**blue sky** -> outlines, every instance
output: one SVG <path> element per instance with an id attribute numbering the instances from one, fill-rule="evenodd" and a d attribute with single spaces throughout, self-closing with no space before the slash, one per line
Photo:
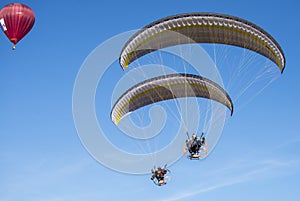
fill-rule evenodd
<path id="1" fill-rule="evenodd" d="M 196 0 L 184 1 L 180 0 L 166 1 L 109 1 L 103 2 L 94 0 L 86 1 L 31 1 L 19 1 L 28 5 L 35 11 L 36 22 L 32 30 L 17 46 L 15 51 L 11 51 L 11 45 L 4 34 L 0 34 L 0 89 L 1 93 L 0 106 L 0 200 L 7 201 L 23 200 L 28 201 L 43 200 L 47 201 L 86 200 L 157 200 L 161 201 L 226 200 L 297 200 L 299 196 L 300 162 L 299 112 L 300 108 L 299 104 L 300 96 L 298 86 L 299 76 L 298 59 L 299 31 L 298 24 L 300 4 L 296 0 L 278 1 L 240 1 L 236 0 L 228 1 L 212 0 L 202 1 Z M 215 149 L 202 161 L 189 161 L 183 158 L 176 162 L 171 168 L 171 180 L 168 185 L 161 188 L 154 186 L 149 179 L 150 175 L 135 175 L 119 173 L 103 166 L 92 157 L 81 143 L 74 124 L 72 110 L 72 99 L 73 89 L 77 74 L 87 56 L 99 45 L 115 35 L 142 27 L 153 21 L 166 16 L 188 12 L 215 12 L 229 14 L 246 19 L 262 27 L 276 39 L 283 49 L 287 60 L 285 72 L 252 101 L 242 108 L 226 122 L 222 135 Z M 115 63 L 111 72 L 115 74 L 115 79 L 120 78 L 124 72 Z M 11 2 L 1 0 L 1 7 Z M 102 101 L 111 102 L 110 98 L 104 96 Z M 114 129 L 110 126 L 106 126 L 107 131 Z"/>

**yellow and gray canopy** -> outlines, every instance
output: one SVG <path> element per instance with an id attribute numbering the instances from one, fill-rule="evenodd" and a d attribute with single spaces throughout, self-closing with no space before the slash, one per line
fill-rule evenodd
<path id="1" fill-rule="evenodd" d="M 282 49 L 272 36 L 256 25 L 250 22 L 240 18 L 223 14 L 209 13 L 189 13 L 185 14 L 181 14 L 164 18 L 154 22 L 148 25 L 139 31 L 128 40 L 123 49 L 120 56 L 120 64 L 125 71 L 129 64 L 142 56 L 159 49 L 180 44 L 199 43 L 207 43 L 224 44 L 236 46 L 248 49 L 256 52 L 268 58 L 278 66 L 281 72 L 283 72 L 285 65 L 285 58 Z"/>
<path id="2" fill-rule="evenodd" d="M 129 113 L 147 105 L 161 101 L 178 98 L 187 97 L 200 97 L 210 99 L 221 103 L 227 107 L 231 112 L 231 116 L 233 112 L 233 104 L 229 96 L 224 89 L 217 84 L 210 80 L 206 78 L 200 76 L 189 74 L 171 74 L 169 75 L 161 76 L 146 80 L 134 86 L 124 93 L 117 101 L 113 107 L 111 113 L 111 118 L 114 123 L 118 124 L 121 119 Z"/>

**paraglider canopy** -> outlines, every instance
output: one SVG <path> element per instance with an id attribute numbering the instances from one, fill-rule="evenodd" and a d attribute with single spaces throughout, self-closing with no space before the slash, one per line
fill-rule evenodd
<path id="1" fill-rule="evenodd" d="M 15 45 L 31 30 L 33 26 L 35 21 L 35 17 L 33 12 L 30 7 L 27 6 L 23 4 L 17 3 L 13 3 L 5 6 L 0 10 L 0 21 L 1 27 L 3 31 L 6 35 L 9 40 L 14 44 L 12 49 L 15 49 Z"/>
<path id="2" fill-rule="evenodd" d="M 233 110 L 233 104 L 231 98 L 223 88 L 209 79 L 197 75 L 189 74 L 170 74 L 152 78 L 138 84 L 134 86 L 125 92 L 117 101 L 113 107 L 111 113 L 111 118 L 113 122 L 117 125 L 122 118 L 129 114 L 129 113 L 147 105 L 158 102 L 177 98 L 192 97 L 199 97 L 214 100 L 226 106 L 230 110 L 232 116 Z"/>
<path id="3" fill-rule="evenodd" d="M 277 65 L 281 72 L 283 72 L 285 65 L 285 58 L 282 49 L 274 38 L 264 30 L 253 23 L 237 17 L 223 14 L 211 13 L 191 13 L 174 15 L 156 21 L 146 26 L 130 38 L 125 45 L 121 53 L 119 60 L 124 71 L 127 68 L 129 64 L 141 57 L 154 51 L 164 48 L 181 44 L 200 43 L 222 44 L 231 45 L 251 50 L 268 58 Z"/>

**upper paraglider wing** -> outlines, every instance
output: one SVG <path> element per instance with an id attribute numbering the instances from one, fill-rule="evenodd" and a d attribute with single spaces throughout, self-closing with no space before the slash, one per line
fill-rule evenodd
<path id="1" fill-rule="evenodd" d="M 33 26 L 35 21 L 35 17 L 33 11 L 27 6 L 23 4 L 16 3 L 12 3 L 5 6 L 1 9 L 0 14 L 0 21 L 2 29 L 10 41 L 15 45 L 30 31 Z"/>
<path id="2" fill-rule="evenodd" d="M 224 89 L 217 84 L 210 80 L 200 76 L 188 74 L 172 74 L 170 75 L 160 76 L 142 82 L 132 87 L 119 98 L 113 107 L 111 113 L 111 118 L 114 123 L 118 124 L 121 119 L 127 114 L 140 108 L 147 105 L 161 101 L 178 98 L 185 97 L 200 97 L 214 100 L 219 102 L 228 107 L 232 116 L 233 110 L 233 104 L 229 96 Z"/>
<path id="3" fill-rule="evenodd" d="M 124 70 L 125 70 L 130 63 L 144 55 L 159 49 L 180 44 L 197 43 L 211 43 L 232 45 L 248 49 L 256 52 L 272 60 L 279 68 L 282 73 L 285 66 L 285 58 L 282 49 L 272 36 L 256 25 L 243 19 L 232 16 L 212 13 L 189 13 L 187 14 L 181 14 L 161 19 L 148 25 L 131 37 L 122 50 L 120 57 L 120 64 Z"/>

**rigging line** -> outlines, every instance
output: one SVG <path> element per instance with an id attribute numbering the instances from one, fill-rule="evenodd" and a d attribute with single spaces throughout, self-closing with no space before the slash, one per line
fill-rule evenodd
<path id="1" fill-rule="evenodd" d="M 203 130 L 208 130 L 208 128 L 211 122 L 212 114 L 212 107 L 211 107 L 213 103 L 211 102 L 213 101 L 208 101 L 205 108 L 206 108 L 205 116 L 204 117 Z"/>
<path id="2" fill-rule="evenodd" d="M 130 142 L 131 144 L 135 144 L 142 153 L 146 153 L 146 150 L 144 148 L 141 144 L 136 142 L 137 139 L 133 137 L 127 136 L 130 138 L 134 139 L 134 143 L 131 139 Z M 128 124 L 123 124 L 125 129 L 125 133 L 126 131 L 130 133 L 134 133 L 135 132 L 133 127 L 126 125 Z M 129 77 L 130 79 L 134 79 L 130 76 Z M 123 130 L 122 132 L 124 133 Z"/>
<path id="3" fill-rule="evenodd" d="M 183 122 L 183 127 L 184 125 L 185 130 L 187 130 L 187 127 L 185 121 L 180 121 L 182 120 L 182 116 L 180 115 L 181 118 L 179 119 L 176 114 L 175 115 L 172 109 L 170 109 L 170 110 L 172 114 L 177 120 L 179 123 L 182 122 Z M 181 112 L 179 105 L 178 107 L 178 103 L 176 99 L 172 100 L 175 102 L 175 105 L 177 109 L 178 112 L 179 110 L 179 114 L 181 113 L 180 110 Z M 161 52 L 159 50 L 160 55 L 159 53 L 161 63 L 165 63 L 164 62 Z M 164 74 L 166 75 L 167 74 L 164 68 L 162 69 Z M 172 88 L 170 88 L 171 93 L 174 94 L 174 91 L 173 93 Z M 170 108 L 168 105 L 166 106 L 169 108 Z"/>
<path id="4" fill-rule="evenodd" d="M 247 61 L 246 57 L 246 53 L 248 53 L 244 50 L 246 49 L 242 49 L 242 54 L 243 55 L 239 56 L 239 61 L 238 65 L 234 67 L 234 69 L 236 68 L 235 72 L 233 76 L 235 77 L 233 78 L 229 78 L 233 80 L 236 78 L 238 78 L 239 79 L 235 81 L 237 82 L 241 82 L 240 83 L 236 83 L 235 86 L 239 86 L 239 87 L 243 86 L 243 82 L 245 82 L 246 78 L 244 73 L 243 75 L 243 70 L 245 73 L 245 69 L 247 69 L 247 63 L 250 61 Z M 241 94 L 245 93 L 243 91 L 239 91 L 236 98 L 240 96 L 239 93 L 241 93 Z M 231 83 L 234 84 L 234 83 L 235 82 Z"/>
<path id="5" fill-rule="evenodd" d="M 146 151 L 146 147 L 144 147 L 144 146 L 140 144 L 142 143 L 137 143 L 138 146 L 141 152 L 142 151 L 144 153 L 148 153 L 150 150 L 150 152 L 152 151 L 150 143 L 148 140 L 145 140 L 147 146 L 148 152 Z M 144 122 L 142 117 L 141 116 L 142 114 L 140 113 L 138 114 L 136 114 L 136 116 L 140 125 L 144 125 Z M 130 75 L 129 78 L 135 82 L 133 83 L 137 83 L 138 82 L 136 78 L 135 77 Z M 135 133 L 136 132 L 133 127 L 129 126 L 126 126 L 126 128 L 130 128 L 128 129 L 132 131 L 131 132 Z M 145 136 L 145 132 L 141 132 L 141 133 L 145 139 L 145 137 L 148 137 L 146 136 Z M 151 154 L 152 161 L 154 161 L 153 155 Z M 139 64 L 139 61 L 136 62 Z M 136 68 L 134 69 L 138 69 L 140 68 Z M 140 70 L 136 70 L 137 72 Z M 141 140 L 143 139 L 139 139 L 137 140 Z M 138 128 L 142 129 L 141 127 Z"/>
<path id="6" fill-rule="evenodd" d="M 187 72 L 186 68 L 186 64 L 182 58 L 184 58 L 184 53 L 183 55 L 182 45 L 179 45 L 178 48 L 179 48 L 180 60 L 183 66 L 184 72 L 185 73 Z M 181 115 L 180 116 L 180 121 L 183 122 L 184 129 L 187 131 L 188 129 L 187 124 L 186 126 L 185 118 L 182 117 L 182 113 L 181 110 L 183 109 L 182 107 L 180 111 L 180 106 L 179 108 L 178 103 L 176 99 L 175 102 L 177 109 Z M 187 98 L 184 98 L 185 104 L 185 114 L 187 114 Z M 181 44 L 180 38 L 181 40 L 180 34 L 177 38 L 178 44 Z M 187 96 L 187 85 L 185 85 L 185 93 Z M 185 76 L 185 82 L 187 78 Z M 174 93 L 171 88 L 172 93 L 174 94 Z M 188 39 L 190 39 L 189 37 Z M 175 58 L 175 55 L 174 56 Z"/>
<path id="7" fill-rule="evenodd" d="M 277 68 L 275 71 L 275 69 L 270 71 L 264 71 L 263 74 L 269 73 L 268 74 L 268 75 L 271 74 L 274 76 L 267 77 L 271 80 L 268 80 L 266 79 L 268 78 L 262 79 L 263 80 L 267 80 L 267 81 L 267 83 L 253 95 L 245 102 L 236 109 L 240 109 L 244 107 L 249 103 L 255 98 L 264 90 L 280 76 L 280 74 L 276 74 Z M 260 81 L 259 77 L 260 79 L 262 76 L 263 75 L 259 75 L 256 80 L 255 80 L 250 84 L 254 84 L 256 82 Z M 268 69 L 272 69 L 274 68 L 270 68 L 274 66 L 270 65 Z M 266 65 L 266 68 L 268 65 L 268 60 L 265 65 Z"/>
<path id="8" fill-rule="evenodd" d="M 264 75 L 267 68 L 266 67 L 266 63 L 261 65 L 257 64 L 255 64 L 255 60 L 257 60 L 257 55 L 251 55 L 250 54 L 249 59 L 244 59 L 246 62 L 242 64 L 243 67 L 241 68 L 244 68 L 244 73 L 240 74 L 240 84 L 238 84 L 238 86 L 244 88 L 238 92 L 236 95 L 236 99 L 240 97 L 252 86 L 258 81 L 259 81 L 262 76 L 263 75 Z M 258 71 L 253 67 L 255 66 L 259 66 L 259 67 Z M 248 60 L 252 60 L 253 61 L 248 61 Z M 249 75 L 253 75 L 252 77 Z M 247 82 L 244 80 L 248 80 Z M 262 62 L 257 62 L 260 63 Z M 253 80 L 252 78 L 253 76 Z"/>
<path id="9" fill-rule="evenodd" d="M 221 69 L 222 71 L 229 72 L 229 74 L 232 74 L 228 77 L 232 77 L 232 76 L 234 72 L 229 70 L 231 69 L 230 68 L 225 70 L 226 66 L 225 64 L 228 59 L 229 50 L 227 46 L 222 45 L 218 44 L 213 44 L 213 50 L 214 58 L 213 56 L 215 68 L 219 70 Z M 208 119 L 208 123 L 206 125 L 206 130 L 208 130 L 208 126 L 211 124 L 213 116 L 212 115 L 212 109 L 213 111 L 212 105 L 215 104 L 213 101 L 210 101 L 209 108 L 207 111 L 207 112 L 206 119 Z M 231 80 L 230 78 L 228 82 L 223 84 L 225 88 L 223 89 L 229 90 L 230 86 L 232 82 L 232 78 Z M 223 74 L 222 82 L 224 82 L 224 76 Z M 207 115 L 210 114 L 209 118 Z M 223 65 L 219 65 L 219 64 L 223 64 Z M 218 108 L 217 109 L 218 111 Z"/>
<path id="10" fill-rule="evenodd" d="M 150 143 L 150 139 L 147 139 L 146 142 L 148 149 L 151 153 L 150 155 L 151 155 L 151 158 L 154 164 L 156 163 L 156 159 L 155 154 L 152 154 L 153 152 L 153 148 L 152 148 Z M 147 79 L 147 75 L 145 73 L 142 68 L 138 68 L 144 78 Z M 145 116 L 144 115 L 146 114 L 142 113 L 143 114 L 143 118 L 140 118 L 142 117 L 138 115 L 141 124 L 144 123 Z M 156 143 L 154 143 L 154 153 L 156 149 L 157 148 Z M 143 134 L 145 135 L 144 131 Z M 152 101 L 153 103 L 153 98 Z"/>
<path id="11" fill-rule="evenodd" d="M 130 140 L 130 143 L 138 147 L 138 150 L 142 153 L 146 153 L 146 152 L 145 148 L 140 144 L 142 143 L 139 143 L 136 141 L 141 139 L 134 138 L 129 136 L 127 137 L 134 140 Z M 132 127 L 125 125 L 125 127 L 126 131 L 132 133 L 133 129 Z"/>
<path id="12" fill-rule="evenodd" d="M 210 124 L 212 116 L 212 104 L 214 104 L 213 101 L 209 100 L 208 100 L 205 105 L 204 107 L 206 108 L 205 111 L 203 127 L 202 131 L 203 130 L 208 130 L 208 128 Z M 213 44 L 213 52 L 214 58 L 213 56 L 214 62 L 214 67 L 217 68 L 217 59 L 216 44 Z"/>
<path id="13" fill-rule="evenodd" d="M 164 105 L 168 108 L 169 108 L 169 111 L 170 109 L 172 115 L 176 118 L 178 122 L 180 122 L 176 114 L 175 115 L 173 109 L 171 109 L 169 105 L 167 103 L 163 102 Z M 141 68 L 139 68 L 139 71 L 144 75 L 142 76 L 146 78 L 146 75 L 143 69 Z M 162 97 L 159 93 L 155 93 L 160 97 L 161 97 L 162 100 Z M 141 122 L 143 121 L 141 118 L 141 116 L 137 116 L 139 117 Z M 150 143 L 148 143 L 149 148 L 150 147 Z M 154 102 L 153 100 L 152 98 L 152 102 Z M 133 77 L 132 79 L 134 79 L 136 81 Z M 176 101 L 175 103 L 177 103 Z M 156 143 L 155 145 L 157 145 Z M 178 106 L 177 107 L 178 109 Z"/>

